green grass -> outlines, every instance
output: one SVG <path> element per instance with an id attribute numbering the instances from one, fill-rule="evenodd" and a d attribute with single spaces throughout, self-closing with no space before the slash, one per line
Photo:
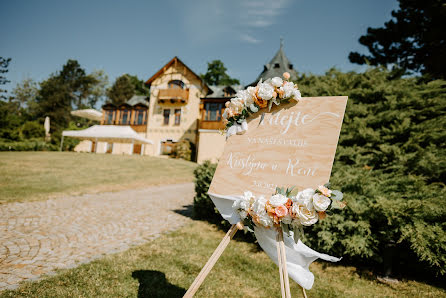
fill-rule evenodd
<path id="1" fill-rule="evenodd" d="M 0 296 L 7 297 L 181 297 L 197 275 L 224 235 L 222 231 L 204 222 L 195 222 L 179 230 L 162 236 L 146 244 L 115 255 L 111 255 L 73 269 L 59 271 L 58 275 L 34 283 L 26 282 L 16 291 L 4 291 Z M 278 269 L 266 255 L 253 244 L 240 241 L 232 241 L 197 293 L 196 297 L 280 297 Z M 355 268 L 325 263 L 313 263 L 310 268 L 317 278 L 312 290 L 307 291 L 309 297 L 436 297 L 446 296 L 446 291 L 423 283 L 407 280 L 390 285 L 379 283 L 372 274 L 359 273 Z M 300 289 L 295 282 L 291 281 L 292 297 L 301 297 Z"/>
<path id="2" fill-rule="evenodd" d="M 66 152 L 0 152 L 0 203 L 19 201 L 40 200 L 62 195 L 74 195 L 83 193 L 111 191 L 144 187 L 151 185 L 193 181 L 193 174 L 196 164 L 182 160 L 163 159 L 145 156 L 137 156 L 94 154 Z"/>

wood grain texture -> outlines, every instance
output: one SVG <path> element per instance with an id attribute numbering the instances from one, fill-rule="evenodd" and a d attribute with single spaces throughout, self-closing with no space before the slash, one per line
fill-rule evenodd
<path id="1" fill-rule="evenodd" d="M 276 106 L 269 112 L 265 108 L 248 118 L 248 131 L 242 135 L 233 135 L 227 140 L 223 154 L 220 160 L 208 193 L 223 195 L 239 195 L 249 189 L 256 195 L 271 195 L 275 190 L 276 186 L 281 187 L 296 186 L 300 190 L 310 187 L 314 188 L 329 181 L 335 153 L 347 101 L 347 96 L 338 96 L 334 97 L 310 97 L 302 98 L 298 103 L 293 102 L 286 105 Z"/>

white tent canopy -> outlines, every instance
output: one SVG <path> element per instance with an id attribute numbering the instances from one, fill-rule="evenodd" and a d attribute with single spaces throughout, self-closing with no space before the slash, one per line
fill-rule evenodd
<path id="1" fill-rule="evenodd" d="M 153 144 L 153 142 L 140 136 L 129 126 L 103 125 L 95 125 L 83 130 L 77 130 L 63 131 L 62 135 L 61 148 L 62 148 L 63 137 L 71 137 L 86 140 L 108 142 L 124 143 L 141 144 Z"/>
<path id="2" fill-rule="evenodd" d="M 85 118 L 92 120 L 101 121 L 102 117 L 102 112 L 98 111 L 94 109 L 81 109 L 83 110 L 79 110 L 71 111 L 71 113 L 72 115 L 80 117 Z"/>

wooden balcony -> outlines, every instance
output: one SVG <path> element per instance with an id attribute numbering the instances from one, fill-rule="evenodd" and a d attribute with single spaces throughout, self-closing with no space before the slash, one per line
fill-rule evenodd
<path id="1" fill-rule="evenodd" d="M 205 121 L 201 120 L 200 122 L 199 120 L 199 129 L 219 130 L 221 130 L 225 129 L 225 125 L 224 125 L 223 121 Z"/>
<path id="2" fill-rule="evenodd" d="M 189 89 L 169 88 L 171 89 L 160 89 L 158 95 L 158 103 L 163 104 L 167 103 L 176 104 L 186 104 L 188 103 L 189 93 Z"/>

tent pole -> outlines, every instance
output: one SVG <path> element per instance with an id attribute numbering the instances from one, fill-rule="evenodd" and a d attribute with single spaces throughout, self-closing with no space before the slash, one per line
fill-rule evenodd
<path id="1" fill-rule="evenodd" d="M 97 153 L 98 147 L 98 138 L 96 138 L 95 141 L 96 144 L 95 149 L 95 153 Z"/>
<path id="2" fill-rule="evenodd" d="M 63 146 L 64 136 L 62 135 L 60 147 L 60 150 L 58 151 L 62 151 Z"/>

